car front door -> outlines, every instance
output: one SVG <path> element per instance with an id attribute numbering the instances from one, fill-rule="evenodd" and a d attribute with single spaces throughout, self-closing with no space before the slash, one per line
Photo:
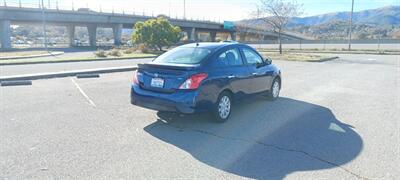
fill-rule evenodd
<path id="1" fill-rule="evenodd" d="M 250 87 L 248 79 L 252 77 L 246 65 L 238 48 L 236 47 L 225 49 L 218 53 L 216 57 L 212 61 L 211 66 L 214 70 L 214 76 L 218 77 L 218 84 L 222 84 L 219 86 L 229 86 L 229 87 L 237 97 L 247 94 L 251 94 L 252 88 Z"/>
<path id="2" fill-rule="evenodd" d="M 267 65 L 263 58 L 255 51 L 252 49 L 246 47 L 242 47 L 241 49 L 244 57 L 246 61 L 247 66 L 252 76 L 250 80 L 251 85 L 252 89 L 252 93 L 258 93 L 264 91 L 269 90 L 271 86 L 273 71 L 269 65 Z"/>

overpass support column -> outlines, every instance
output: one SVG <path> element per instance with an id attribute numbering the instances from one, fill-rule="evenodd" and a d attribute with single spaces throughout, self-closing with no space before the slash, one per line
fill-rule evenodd
<path id="1" fill-rule="evenodd" d="M 191 31 L 189 30 L 184 30 L 187 36 L 187 40 L 191 40 Z"/>
<path id="2" fill-rule="evenodd" d="M 121 45 L 122 30 L 123 26 L 122 24 L 117 24 L 113 26 L 114 43 L 114 45 L 118 46 Z"/>
<path id="3" fill-rule="evenodd" d="M 91 47 L 96 47 L 96 39 L 97 25 L 93 24 L 92 25 L 88 25 L 87 27 L 89 36 L 89 42 Z"/>
<path id="4" fill-rule="evenodd" d="M 190 40 L 195 41 L 197 41 L 198 37 L 197 39 L 197 35 L 196 28 L 192 28 L 191 31 L 190 36 Z"/>
<path id="5" fill-rule="evenodd" d="M 69 46 L 71 47 L 75 46 L 74 39 L 75 41 L 75 26 L 73 25 L 69 25 L 68 27 L 67 25 L 67 30 L 69 42 Z"/>
<path id="6" fill-rule="evenodd" d="M 218 32 L 214 31 L 211 31 L 210 34 L 210 38 L 212 42 L 215 42 L 216 40 L 216 33 Z"/>
<path id="7" fill-rule="evenodd" d="M 7 49 L 11 48 L 11 36 L 10 21 L 8 20 L 0 20 L 0 30 L 1 48 L 3 49 Z"/>
<path id="8" fill-rule="evenodd" d="M 239 35 L 240 41 L 246 41 L 246 33 L 240 33 Z"/>
<path id="9" fill-rule="evenodd" d="M 236 32 L 230 32 L 231 40 L 236 41 Z"/>

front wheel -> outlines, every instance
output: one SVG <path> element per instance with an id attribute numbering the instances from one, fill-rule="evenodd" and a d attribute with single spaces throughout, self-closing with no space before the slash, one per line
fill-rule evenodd
<path id="1" fill-rule="evenodd" d="M 278 78 L 275 78 L 272 83 L 270 90 L 269 89 L 268 96 L 267 94 L 269 100 L 273 101 L 277 99 L 278 99 L 281 87 L 280 84 L 280 82 Z"/>
<path id="2" fill-rule="evenodd" d="M 222 92 L 219 96 L 216 104 L 214 108 L 214 112 L 215 120 L 218 122 L 225 122 L 229 118 L 231 111 L 232 104 L 232 100 L 230 94 L 227 92 Z"/>

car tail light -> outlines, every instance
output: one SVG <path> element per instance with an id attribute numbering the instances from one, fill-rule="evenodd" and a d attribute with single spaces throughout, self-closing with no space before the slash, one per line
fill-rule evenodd
<path id="1" fill-rule="evenodd" d="M 139 84 L 139 80 L 138 75 L 141 75 L 141 73 L 136 70 L 133 72 L 133 83 L 135 84 Z"/>
<path id="2" fill-rule="evenodd" d="M 195 74 L 193 75 L 189 78 L 183 83 L 180 85 L 179 89 L 197 89 L 200 85 L 202 81 L 206 78 L 207 78 L 208 75 L 205 73 L 198 73 L 200 74 Z"/>

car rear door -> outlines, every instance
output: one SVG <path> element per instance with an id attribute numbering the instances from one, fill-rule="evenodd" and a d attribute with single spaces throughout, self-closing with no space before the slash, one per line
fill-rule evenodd
<path id="1" fill-rule="evenodd" d="M 250 48 L 246 47 L 241 47 L 241 50 L 246 61 L 248 69 L 249 69 L 251 75 L 252 75 L 249 81 L 252 88 L 251 91 L 253 93 L 257 93 L 268 90 L 270 89 L 272 80 L 273 70 L 266 64 L 261 55 L 260 55 L 254 50 Z"/>

